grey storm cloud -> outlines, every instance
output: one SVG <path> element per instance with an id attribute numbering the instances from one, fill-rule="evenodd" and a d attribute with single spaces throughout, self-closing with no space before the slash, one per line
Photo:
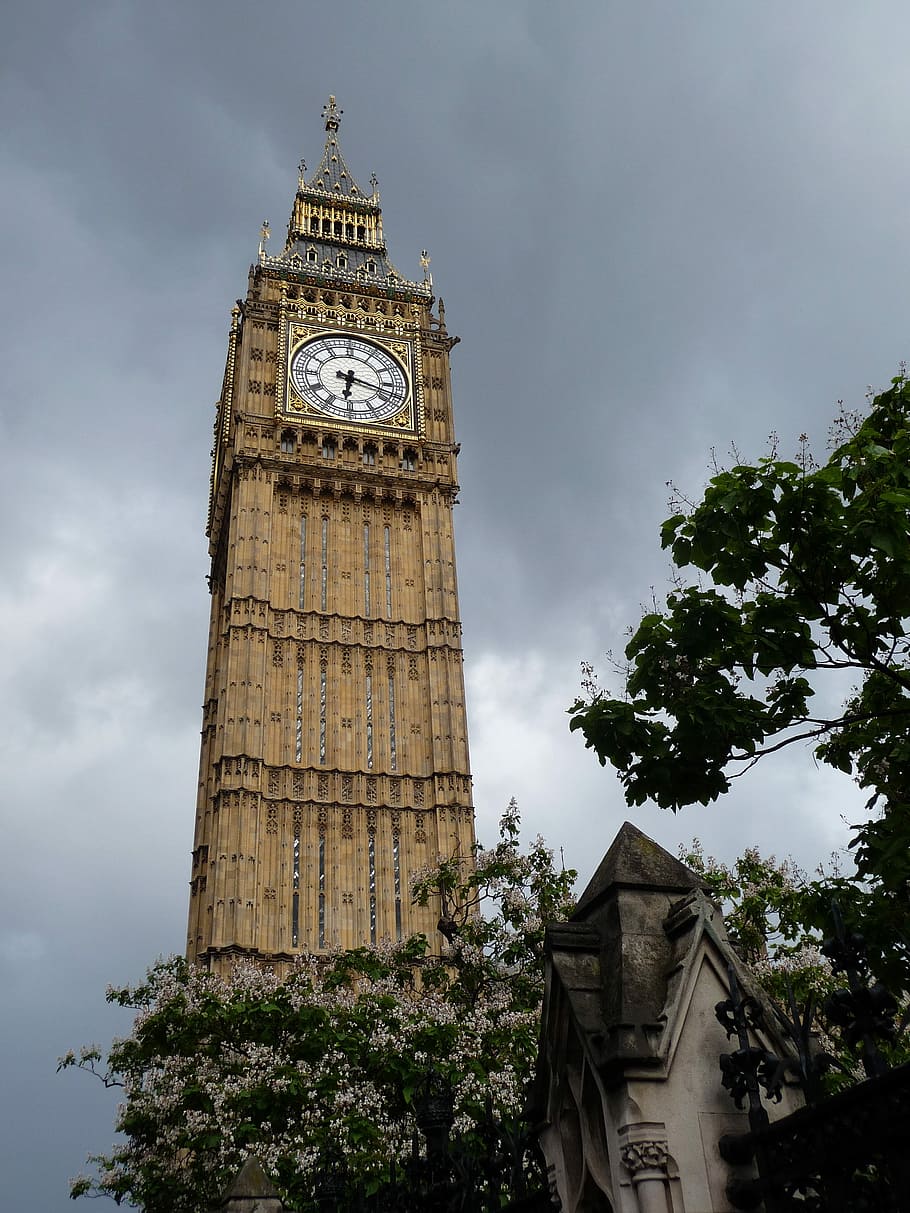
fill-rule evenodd
<path id="1" fill-rule="evenodd" d="M 662 596 L 668 571 L 656 537 L 671 482 L 697 495 L 714 449 L 759 455 L 771 430 L 789 451 L 803 431 L 822 449 L 837 399 L 861 403 L 867 382 L 885 384 L 907 352 L 908 162 L 903 152 L 910 85 L 899 54 L 910 25 L 906 4 L 731 5 L 721 2 L 431 4 L 171 2 L 37 0 L 6 14 L 0 79 L 3 361 L 0 626 L 6 639 L 0 712 L 6 869 L 0 904 L 0 968 L 5 1126 L 0 1141 L 7 1204 L 63 1213 L 67 1177 L 111 1141 L 115 1098 L 80 1075 L 53 1075 L 58 1054 L 129 1028 L 103 1001 L 105 983 L 135 980 L 158 955 L 183 949 L 207 623 L 205 516 L 213 409 L 220 387 L 230 307 L 243 292 L 264 216 L 280 235 L 291 204 L 299 156 L 314 163 L 322 148 L 321 106 L 332 91 L 345 111 L 340 142 L 357 177 L 379 176 L 391 258 L 410 277 L 425 247 L 458 345 L 452 363 L 463 492 L 456 532 L 479 837 L 489 839 L 508 796 L 518 796 L 530 833 L 539 830 L 587 877 L 626 814 L 617 784 L 565 729 L 582 658 L 604 670 L 652 591 Z M 812 865 L 842 843 L 857 800 L 851 785 L 796 753 L 745 783 L 721 805 L 671 818 L 645 806 L 634 820 L 669 848 L 696 835 L 727 858 L 753 842 Z"/>

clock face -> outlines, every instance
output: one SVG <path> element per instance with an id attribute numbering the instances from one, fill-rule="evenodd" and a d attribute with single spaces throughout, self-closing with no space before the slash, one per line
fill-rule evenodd
<path id="1" fill-rule="evenodd" d="M 294 352 L 290 365 L 290 382 L 304 401 L 319 412 L 341 420 L 359 423 L 382 422 L 396 415 L 407 402 L 409 391 L 407 375 L 397 360 L 383 347 L 353 335 L 333 334 L 312 338 Z"/>

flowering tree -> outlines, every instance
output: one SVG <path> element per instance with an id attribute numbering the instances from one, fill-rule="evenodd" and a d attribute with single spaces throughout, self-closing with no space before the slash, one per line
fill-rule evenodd
<path id="1" fill-rule="evenodd" d="M 92 1158 L 98 1174 L 73 1180 L 71 1195 L 105 1194 L 155 1213 L 197 1213 L 217 1198 L 250 1152 L 259 1156 L 290 1203 L 302 1210 L 313 1200 L 317 1173 L 342 1158 L 346 1175 L 369 1191 L 381 1187 L 413 1152 L 416 1102 L 429 1076 L 446 1084 L 453 1097 L 454 1128 L 466 1150 L 483 1151 L 490 1124 L 517 1125 L 536 1053 L 542 985 L 543 923 L 570 913 L 574 872 L 559 871 L 540 837 L 522 854 L 515 802 L 502 820 L 500 842 L 489 851 L 477 846 L 474 855 L 443 858 L 415 878 L 414 895 L 423 905 L 439 898 L 443 956 L 430 956 L 426 938 L 333 954 L 327 961 L 304 957 L 285 980 L 250 965 L 239 965 L 226 981 L 176 958 L 155 965 L 140 986 L 108 990 L 108 1000 L 137 1010 L 132 1036 L 114 1043 L 106 1059 L 96 1047 L 62 1058 L 60 1068 L 81 1067 L 124 1090 L 117 1125 L 126 1140 L 109 1154 Z"/>
<path id="2" fill-rule="evenodd" d="M 876 1052 L 892 1066 L 910 1061 L 910 997 L 895 999 L 867 973 L 863 979 L 865 940 L 855 934 L 848 939 L 852 949 L 858 943 L 856 976 L 867 989 L 849 1012 L 845 998 L 850 981 L 830 958 L 837 955 L 836 921 L 845 898 L 856 891 L 856 883 L 819 867 L 812 881 L 791 861 L 762 856 L 756 848 L 749 848 L 730 866 L 705 853 L 698 839 L 688 848 L 680 847 L 680 858 L 700 875 L 724 909 L 726 927 L 735 946 L 788 1021 L 795 1042 L 802 1041 L 804 1081 L 811 1097 L 852 1084 L 869 1074 L 869 1055 L 856 1029 L 861 1019 L 876 1038 Z"/>
<path id="3" fill-rule="evenodd" d="M 809 994 L 826 995 L 834 989 L 835 984 L 830 965 L 821 951 L 822 935 L 814 921 L 814 903 L 820 885 L 808 881 L 806 874 L 790 859 L 778 860 L 775 856 L 763 857 L 756 847 L 748 848 L 731 865 L 705 854 L 700 842 L 696 839 L 689 848 L 680 847 L 680 858 L 699 875 L 723 907 L 727 932 L 741 956 L 751 967 L 768 992 L 783 1006 L 787 1005 L 791 989 L 803 1001 Z"/>

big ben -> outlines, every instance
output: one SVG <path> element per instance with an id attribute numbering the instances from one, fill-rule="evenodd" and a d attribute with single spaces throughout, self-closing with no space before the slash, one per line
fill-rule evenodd
<path id="1" fill-rule="evenodd" d="M 420 930 L 434 940 L 438 910 L 410 904 L 409 874 L 442 854 L 470 855 L 474 839 L 452 515 L 458 489 L 449 364 L 451 346 L 441 302 L 436 312 L 425 253 L 423 281 L 409 281 L 395 270 L 386 252 L 377 179 L 363 192 L 344 161 L 338 139 L 340 112 L 333 97 L 324 110 L 326 140 L 322 160 L 310 176 L 302 163 L 284 250 L 269 255 L 264 224 L 258 260 L 251 269 L 246 297 L 232 311 L 225 372 L 216 416 L 209 520 L 211 613 L 188 933 L 188 958 L 222 973 L 243 957 L 283 970 L 300 954 L 394 941 Z"/>

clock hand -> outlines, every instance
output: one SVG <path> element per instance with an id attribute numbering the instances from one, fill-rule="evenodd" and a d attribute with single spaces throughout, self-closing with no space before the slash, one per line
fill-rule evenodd
<path id="1" fill-rule="evenodd" d="M 370 383 L 356 377 L 352 371 L 344 373 L 337 371 L 336 378 L 345 378 L 349 387 L 353 382 L 375 392 L 380 393 L 389 390 L 383 388 L 377 384 Z"/>
<path id="2" fill-rule="evenodd" d="M 345 387 L 342 394 L 345 399 L 349 400 L 351 393 L 351 386 L 353 382 L 358 382 L 355 378 L 353 371 L 350 370 L 345 373 L 338 371 L 336 373 L 336 378 L 345 380 Z"/>
<path id="3" fill-rule="evenodd" d="M 373 384 L 363 380 L 359 379 L 356 376 L 352 378 L 352 382 L 371 390 L 376 395 L 388 399 L 394 398 L 395 393 L 395 388 L 384 386 L 380 384 Z"/>

